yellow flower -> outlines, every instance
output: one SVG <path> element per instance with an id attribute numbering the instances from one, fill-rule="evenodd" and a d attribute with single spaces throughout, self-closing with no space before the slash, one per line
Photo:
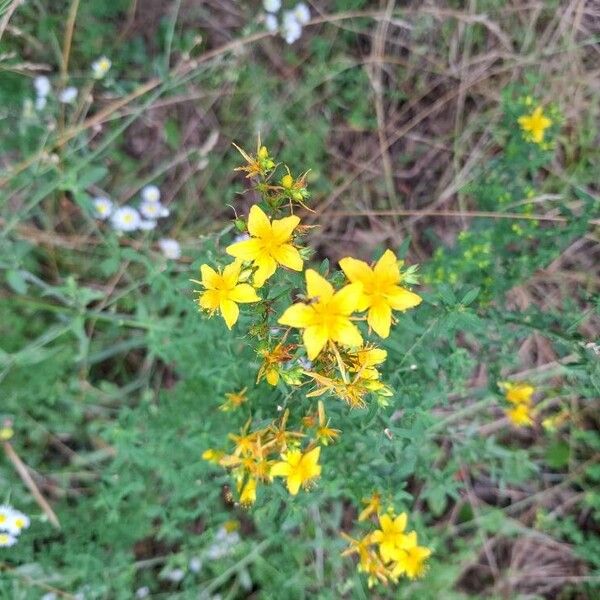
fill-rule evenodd
<path id="1" fill-rule="evenodd" d="M 204 263 L 201 267 L 202 281 L 196 282 L 204 286 L 206 291 L 199 293 L 198 303 L 201 308 L 209 311 L 212 315 L 215 311 L 219 310 L 230 330 L 239 318 L 239 312 L 238 303 L 251 303 L 261 301 L 254 289 L 248 283 L 239 283 L 241 268 L 241 261 L 235 261 L 225 267 L 222 272 L 217 272 L 212 268 Z"/>
<path id="2" fill-rule="evenodd" d="M 534 393 L 535 389 L 532 385 L 525 383 L 520 383 L 502 382 L 500 385 L 505 392 L 505 396 L 507 401 L 514 405 L 525 404 L 530 404 Z"/>
<path id="3" fill-rule="evenodd" d="M 253 262 L 257 269 L 254 275 L 254 285 L 259 288 L 274 274 L 278 264 L 300 272 L 303 268 L 303 260 L 296 247 L 292 245 L 291 240 L 294 229 L 298 226 L 300 219 L 294 215 L 277 220 L 271 221 L 258 205 L 253 205 L 250 210 L 247 226 L 251 238 L 231 245 L 226 248 L 227 253 L 239 259 Z"/>
<path id="4" fill-rule="evenodd" d="M 221 411 L 227 412 L 238 408 L 244 403 L 248 401 L 246 396 L 247 386 L 238 392 L 225 393 L 226 400 L 220 407 Z"/>
<path id="5" fill-rule="evenodd" d="M 379 549 L 382 559 L 386 562 L 393 560 L 398 550 L 403 550 L 410 546 L 412 541 L 410 537 L 404 533 L 407 522 L 407 517 L 406 513 L 402 513 L 394 518 L 387 514 L 379 515 L 379 519 L 380 529 L 373 532 L 372 538 L 373 542 L 379 544 Z"/>
<path id="6" fill-rule="evenodd" d="M 290 450 L 282 456 L 283 460 L 274 464 L 270 473 L 271 477 L 281 476 L 287 478 L 287 488 L 292 495 L 296 495 L 302 485 L 304 486 L 314 479 L 320 476 L 321 472 L 321 467 L 318 463 L 320 452 L 320 447 L 317 447 L 303 454 L 301 451 L 296 449 Z"/>
<path id="7" fill-rule="evenodd" d="M 513 409 L 506 410 L 506 414 L 509 419 L 514 425 L 519 426 L 533 426 L 533 420 L 531 414 L 530 408 L 527 404 L 521 403 L 523 404 L 517 404 Z"/>
<path id="8" fill-rule="evenodd" d="M 6 426 L 0 428 L 0 441 L 6 441 L 10 439 L 14 436 L 14 431 L 12 427 Z"/>
<path id="9" fill-rule="evenodd" d="M 392 571 L 393 578 L 396 578 L 403 574 L 407 575 L 409 579 L 414 579 L 422 576 L 426 568 L 425 561 L 431 554 L 430 548 L 418 546 L 416 532 L 407 533 L 407 548 L 399 550 L 395 553 L 394 559 L 396 563 Z"/>
<path id="10" fill-rule="evenodd" d="M 388 249 L 372 268 L 365 262 L 350 257 L 344 258 L 339 263 L 342 270 L 352 283 L 359 282 L 363 284 L 363 291 L 358 308 L 359 311 L 368 310 L 367 320 L 371 328 L 382 338 L 388 337 L 392 320 L 392 310 L 398 310 L 403 311 L 416 306 L 421 302 L 420 296 L 398 285 L 402 279 L 395 254 Z"/>
<path id="11" fill-rule="evenodd" d="M 242 506 L 249 506 L 253 504 L 256 500 L 256 480 L 253 478 L 249 478 L 244 486 L 240 495 L 240 502 Z"/>
<path id="12" fill-rule="evenodd" d="M 358 517 L 358 522 L 368 519 L 371 515 L 379 512 L 381 505 L 381 495 L 377 492 L 372 494 L 369 498 L 362 501 L 366 506 L 361 512 Z"/>
<path id="13" fill-rule="evenodd" d="M 263 363 L 260 368 L 257 375 L 257 384 L 265 377 L 269 385 L 276 386 L 279 381 L 280 375 L 280 369 L 282 364 L 292 359 L 292 351 L 296 346 L 279 343 L 273 349 L 265 348 L 258 350 L 257 354 L 263 358 Z"/>
<path id="14" fill-rule="evenodd" d="M 306 272 L 307 296 L 311 300 L 311 304 L 297 303 L 288 308 L 278 320 L 280 324 L 292 327 L 304 329 L 303 338 L 309 360 L 314 360 L 329 340 L 346 346 L 355 347 L 362 345 L 362 337 L 358 329 L 350 320 L 350 315 L 356 310 L 359 303 L 362 291 L 362 285 L 358 283 L 347 285 L 336 292 L 330 283 L 313 270 L 309 269 Z"/>
<path id="15" fill-rule="evenodd" d="M 319 399 L 318 404 L 318 427 L 316 431 L 316 437 L 322 445 L 327 446 L 330 442 L 334 442 L 341 432 L 340 430 L 329 427 L 330 420 L 326 416 L 323 402 Z"/>
<path id="16" fill-rule="evenodd" d="M 202 454 L 202 459 L 215 464 L 219 464 L 220 460 L 224 457 L 224 452 L 212 449 L 206 449 Z"/>
<path id="17" fill-rule="evenodd" d="M 360 379 L 371 380 L 377 380 L 379 377 L 379 372 L 375 367 L 385 361 L 387 357 L 387 351 L 373 347 L 366 347 L 359 350 L 350 356 L 354 363 L 349 372 L 357 373 L 357 377 Z"/>
<path id="18" fill-rule="evenodd" d="M 545 130 L 552 125 L 552 120 L 544 116 L 542 107 L 538 106 L 530 115 L 524 115 L 518 118 L 518 122 L 527 139 L 529 139 L 535 143 L 540 144 L 543 142 L 544 138 Z"/>

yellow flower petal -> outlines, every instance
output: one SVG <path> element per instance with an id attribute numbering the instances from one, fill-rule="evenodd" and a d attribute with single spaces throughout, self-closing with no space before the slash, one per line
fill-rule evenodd
<path id="1" fill-rule="evenodd" d="M 233 288 L 236 284 L 238 280 L 240 274 L 242 261 L 237 259 L 223 268 L 222 275 L 226 288 Z"/>
<path id="2" fill-rule="evenodd" d="M 220 293 L 216 290 L 208 290 L 201 294 L 198 299 L 198 302 L 201 308 L 208 310 L 215 310 L 219 308 L 220 300 Z"/>
<path id="3" fill-rule="evenodd" d="M 262 254 L 254 260 L 254 264 L 258 267 L 256 272 L 254 274 L 254 278 L 253 280 L 255 287 L 259 288 L 263 286 L 267 279 L 268 279 L 275 273 L 277 266 L 277 262 L 270 255 Z"/>
<path id="4" fill-rule="evenodd" d="M 270 478 L 277 477 L 286 477 L 289 475 L 291 468 L 287 462 L 283 461 L 279 461 L 272 466 L 270 472 Z"/>
<path id="5" fill-rule="evenodd" d="M 234 301 L 226 299 L 222 299 L 220 303 L 220 310 L 223 317 L 228 328 L 231 329 L 238 319 L 239 315 L 239 309 L 237 305 Z"/>
<path id="6" fill-rule="evenodd" d="M 213 268 L 206 264 L 202 264 L 200 268 L 202 277 L 202 283 L 206 289 L 214 289 L 218 284 L 221 278 L 217 272 Z"/>
<path id="7" fill-rule="evenodd" d="M 287 484 L 288 490 L 292 496 L 297 495 L 299 490 L 302 483 L 302 478 L 298 475 L 294 474 L 287 477 Z"/>
<path id="8" fill-rule="evenodd" d="M 256 293 L 255 289 L 248 284 L 243 283 L 236 285 L 232 291 L 228 295 L 229 299 L 237 303 L 250 303 L 260 301 L 261 299 Z"/>
<path id="9" fill-rule="evenodd" d="M 396 283 L 400 281 L 400 271 L 398 265 L 397 258 L 393 252 L 387 249 L 377 262 L 373 270 L 376 278 L 382 278 L 387 282 L 392 283 Z"/>
<path id="10" fill-rule="evenodd" d="M 253 261 L 262 253 L 261 241 L 257 239 L 248 239 L 228 246 L 226 249 L 227 253 L 232 256 L 244 260 Z"/>
<path id="11" fill-rule="evenodd" d="M 382 301 L 378 301 L 377 303 L 371 306 L 368 313 L 367 320 L 370 327 L 382 338 L 388 338 L 391 324 L 391 309 L 390 305 Z"/>
<path id="12" fill-rule="evenodd" d="M 310 326 L 305 329 L 303 335 L 303 339 L 309 360 L 314 360 L 318 355 L 326 344 L 328 340 L 328 333 L 326 327 L 320 326 Z"/>
<path id="13" fill-rule="evenodd" d="M 334 288 L 328 281 L 315 271 L 311 269 L 307 269 L 305 274 L 307 287 L 307 295 L 311 298 L 319 298 L 320 302 L 326 300 L 332 297 L 334 293 Z"/>
<path id="14" fill-rule="evenodd" d="M 362 283 L 353 283 L 345 286 L 335 293 L 332 302 L 337 313 L 345 315 L 349 315 L 356 310 L 361 298 L 363 290 L 363 286 Z"/>
<path id="15" fill-rule="evenodd" d="M 335 324 L 333 331 L 329 331 L 333 340 L 345 346 L 352 348 L 358 347 L 363 344 L 363 339 L 359 330 L 349 319 L 339 319 Z"/>
<path id="16" fill-rule="evenodd" d="M 250 235 L 260 238 L 270 236 L 272 232 L 271 224 L 268 217 L 258 205 L 253 205 L 250 210 L 247 224 Z"/>
<path id="17" fill-rule="evenodd" d="M 303 260 L 297 249 L 292 244 L 282 244 L 281 246 L 275 247 L 271 251 L 272 257 L 280 264 L 293 270 L 300 271 L 303 269 Z"/>
<path id="18" fill-rule="evenodd" d="M 393 310 L 401 310 L 403 311 L 416 306 L 422 302 L 422 298 L 416 294 L 408 290 L 398 286 L 394 286 L 386 295 L 385 298 Z"/>
<path id="19" fill-rule="evenodd" d="M 359 282 L 365 285 L 369 283 L 373 280 L 373 272 L 367 263 L 363 261 L 351 257 L 347 257 L 339 260 L 339 265 L 346 276 L 351 283 Z"/>
<path id="20" fill-rule="evenodd" d="M 272 221 L 272 234 L 278 244 L 282 244 L 286 242 L 290 239 L 294 229 L 297 227 L 300 222 L 299 217 L 293 215 L 281 219 Z"/>
<path id="21" fill-rule="evenodd" d="M 282 316 L 278 319 L 278 323 L 280 324 L 298 328 L 305 328 L 312 325 L 315 314 L 313 308 L 305 304 L 297 303 L 286 309 Z"/>

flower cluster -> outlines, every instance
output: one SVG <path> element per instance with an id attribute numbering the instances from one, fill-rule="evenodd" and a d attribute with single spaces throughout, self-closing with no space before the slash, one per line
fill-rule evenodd
<path id="1" fill-rule="evenodd" d="M 535 392 L 535 388 L 531 385 L 527 383 L 520 383 L 502 382 L 498 384 L 504 392 L 506 401 L 512 406 L 505 410 L 506 415 L 513 424 L 517 426 L 533 426 L 532 409 L 532 397 Z"/>
<path id="2" fill-rule="evenodd" d="M 552 120 L 544 115 L 543 108 L 539 105 L 529 114 L 523 115 L 517 119 L 526 140 L 539 145 L 543 144 L 546 130 L 552 125 Z"/>
<path id="3" fill-rule="evenodd" d="M 276 411 L 282 413 L 270 422 L 247 420 L 240 432 L 228 434 L 234 449 L 223 450 L 207 449 L 202 458 L 231 471 L 241 506 L 255 504 L 258 489 L 281 478 L 292 496 L 309 487 L 322 475 L 321 450 L 338 440 L 342 432 L 332 425 L 325 411 L 325 403 L 330 397 L 342 400 L 352 409 L 366 406 L 371 398 L 384 407 L 394 393 L 382 380 L 380 369 L 388 354 L 371 337 L 387 338 L 402 312 L 420 305 L 422 298 L 408 288 L 417 281 L 414 267 L 406 269 L 391 250 L 386 250 L 373 264 L 348 256 L 339 261 L 340 270 L 332 273 L 306 268 L 312 252 L 303 243 L 309 229 L 295 212 L 310 211 L 310 194 L 307 188 L 307 173 L 295 174 L 287 165 L 279 165 L 266 147 L 258 143 L 255 155 L 238 148 L 246 163 L 237 169 L 249 179 L 260 200 L 249 207 L 247 219 L 235 218 L 238 236 L 224 248 L 231 261 L 221 265 L 201 264 L 197 300 L 199 310 L 211 317 L 219 314 L 230 331 L 245 313 L 242 325 L 260 362 L 256 380 L 287 391 Z M 393 555 L 377 558 L 385 580 L 396 580 L 404 573 L 411 577 L 420 574 L 426 553 L 417 546 L 415 533 L 405 535 L 404 546 L 396 548 Z M 245 412 L 252 406 L 247 387 L 227 393 L 220 409 L 228 413 Z M 291 289 L 296 290 L 295 298 L 290 298 Z M 295 394 L 299 401 L 289 402 Z"/>
<path id="4" fill-rule="evenodd" d="M 281 18 L 281 22 L 279 22 L 277 15 L 281 8 L 281 0 L 264 0 L 263 5 L 267 14 L 264 17 L 265 28 L 272 33 L 280 32 L 282 36 L 288 44 L 292 44 L 298 40 L 302 35 L 303 27 L 309 23 L 311 17 L 309 7 L 303 2 L 298 3 L 292 10 L 283 11 Z"/>
<path id="5" fill-rule="evenodd" d="M 424 574 L 426 567 L 425 561 L 431 554 L 431 549 L 418 545 L 418 537 L 415 531 L 406 532 L 408 518 L 406 512 L 396 515 L 392 507 L 385 512 L 381 512 L 381 496 L 376 492 L 368 499 L 364 501 L 367 505 L 359 516 L 359 521 L 370 519 L 371 515 L 377 515 L 379 528 L 368 532 L 358 539 L 342 534 L 349 543 L 349 547 L 341 554 L 345 556 L 357 554 L 359 559 L 358 570 L 368 575 L 369 588 L 378 581 L 384 584 L 391 582 L 396 583 L 400 577 L 405 576 L 412 580 Z"/>
<path id="6" fill-rule="evenodd" d="M 23 529 L 29 528 L 30 522 L 29 518 L 21 512 L 7 505 L 0 505 L 0 547 L 10 547 L 16 544 L 19 536 Z"/>

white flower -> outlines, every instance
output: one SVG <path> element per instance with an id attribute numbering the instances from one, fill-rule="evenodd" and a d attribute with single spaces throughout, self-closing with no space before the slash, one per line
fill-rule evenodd
<path id="1" fill-rule="evenodd" d="M 105 56 L 100 57 L 100 58 L 93 62 L 91 66 L 93 74 L 94 79 L 101 79 L 105 76 L 112 66 L 112 62 Z"/>
<path id="2" fill-rule="evenodd" d="M 47 103 L 47 97 L 43 96 L 37 96 L 35 102 L 35 110 L 40 111 L 44 109 Z"/>
<path id="3" fill-rule="evenodd" d="M 163 238 L 158 243 L 161 251 L 165 257 L 169 259 L 176 260 L 181 257 L 181 248 L 179 243 L 175 239 Z"/>
<path id="4" fill-rule="evenodd" d="M 202 566 L 202 560 L 198 557 L 193 557 L 192 559 L 191 557 L 189 564 L 189 568 L 193 573 L 197 573 L 201 570 Z"/>
<path id="5" fill-rule="evenodd" d="M 42 596 L 40 600 L 57 600 L 58 597 L 56 593 L 52 592 L 48 592 Z"/>
<path id="6" fill-rule="evenodd" d="M 304 357 L 299 357 L 297 360 L 297 364 L 302 368 L 305 370 L 309 370 L 313 368 L 313 364 L 311 361 Z"/>
<path id="7" fill-rule="evenodd" d="M 6 533 L 0 532 L 0 547 L 10 547 L 16 544 L 17 542 L 17 538 L 13 535 L 9 533 Z"/>
<path id="8" fill-rule="evenodd" d="M 181 569 L 174 569 L 166 573 L 164 577 L 170 581 L 176 583 L 180 582 L 184 577 L 185 576 L 185 572 Z"/>
<path id="9" fill-rule="evenodd" d="M 276 16 L 272 14 L 267 14 L 264 19 L 266 29 L 271 33 L 275 33 L 278 29 L 278 22 Z"/>
<path id="10" fill-rule="evenodd" d="M 155 202 L 144 200 L 140 205 L 139 209 L 142 215 L 147 219 L 151 219 L 153 220 L 158 218 L 165 217 L 169 215 L 169 210 L 165 207 L 159 202 Z"/>
<path id="11" fill-rule="evenodd" d="M 301 2 L 293 9 L 293 13 L 296 19 L 301 25 L 305 25 L 309 22 L 311 17 L 309 7 L 305 3 Z"/>
<path id="12" fill-rule="evenodd" d="M 0 531 L 5 530 L 10 530 L 10 523 L 12 522 L 14 513 L 14 509 L 7 505 L 0 505 Z"/>
<path id="13" fill-rule="evenodd" d="M 78 93 L 77 87 L 70 86 L 60 91 L 58 97 L 59 102 L 66 104 L 71 104 L 76 100 Z"/>
<path id="14" fill-rule="evenodd" d="M 97 197 L 93 199 L 94 212 L 94 216 L 99 219 L 104 220 L 109 218 L 113 211 L 113 204 L 111 200 L 105 197 Z"/>
<path id="15" fill-rule="evenodd" d="M 141 196 L 143 201 L 148 202 L 159 202 L 161 197 L 160 189 L 155 185 L 146 185 L 141 191 Z"/>
<path id="16" fill-rule="evenodd" d="M 34 78 L 33 83 L 36 94 L 38 98 L 45 98 L 50 93 L 51 89 L 51 84 L 49 78 L 45 76 L 41 75 Z"/>
<path id="17" fill-rule="evenodd" d="M 141 230 L 145 230 L 146 231 L 154 229 L 158 223 L 154 220 L 141 220 L 139 225 L 139 229 Z"/>
<path id="18" fill-rule="evenodd" d="M 292 44 L 300 38 L 302 34 L 302 25 L 298 21 L 294 13 L 290 11 L 284 13 L 282 25 L 282 35 L 288 44 Z"/>
<path id="19" fill-rule="evenodd" d="M 7 529 L 11 534 L 16 536 L 20 534 L 22 530 L 28 528 L 30 525 L 30 520 L 28 516 L 21 512 L 16 510 L 13 510 Z"/>
<path id="20" fill-rule="evenodd" d="M 138 599 L 143 599 L 148 597 L 150 593 L 150 589 L 146 586 L 145 586 L 138 588 L 135 593 L 135 597 Z"/>
<path id="21" fill-rule="evenodd" d="M 272 13 L 276 13 L 281 7 L 281 0 L 263 0 L 263 4 L 265 11 Z"/>
<path id="22" fill-rule="evenodd" d="M 240 233 L 234 237 L 233 243 L 237 243 L 248 240 L 250 239 L 250 235 L 247 233 Z"/>
<path id="23" fill-rule="evenodd" d="M 114 229 L 118 231 L 131 232 L 139 228 L 141 220 L 140 215 L 136 209 L 128 206 L 124 206 L 117 209 L 111 216 L 111 223 Z"/>

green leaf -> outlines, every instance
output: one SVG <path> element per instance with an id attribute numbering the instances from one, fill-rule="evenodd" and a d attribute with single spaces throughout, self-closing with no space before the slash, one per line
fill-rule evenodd
<path id="1" fill-rule="evenodd" d="M 549 465 L 553 468 L 559 469 L 567 465 L 570 457 L 570 449 L 568 444 L 562 441 L 558 441 L 549 447 L 546 453 L 546 459 Z"/>

